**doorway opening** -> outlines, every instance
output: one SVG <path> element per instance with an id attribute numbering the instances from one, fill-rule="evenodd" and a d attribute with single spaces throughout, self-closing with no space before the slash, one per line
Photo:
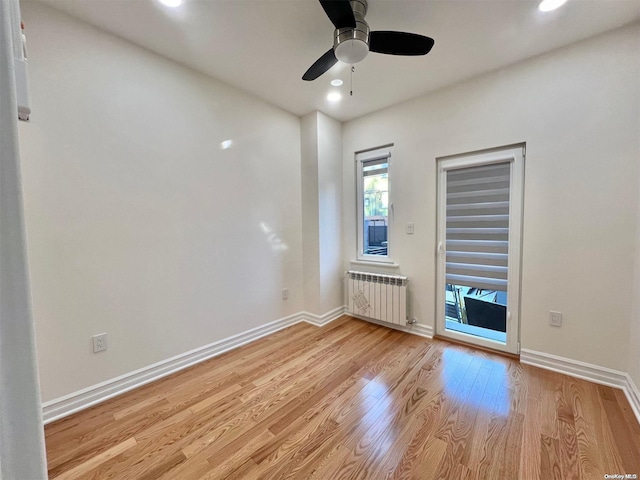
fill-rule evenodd
<path id="1" fill-rule="evenodd" d="M 437 332 L 442 336 L 512 353 L 518 353 L 519 337 L 520 258 L 523 193 L 524 145 L 438 159 L 438 239 Z"/>

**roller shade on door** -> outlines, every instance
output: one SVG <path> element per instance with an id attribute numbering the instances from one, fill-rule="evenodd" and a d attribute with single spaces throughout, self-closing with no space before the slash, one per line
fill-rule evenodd
<path id="1" fill-rule="evenodd" d="M 507 291 L 509 224 L 509 202 L 511 163 L 506 162 L 486 166 L 470 167 L 447 171 L 446 186 L 446 283 L 492 290 Z"/>

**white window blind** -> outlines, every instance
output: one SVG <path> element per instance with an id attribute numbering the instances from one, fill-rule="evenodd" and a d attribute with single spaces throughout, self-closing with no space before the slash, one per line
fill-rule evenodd
<path id="1" fill-rule="evenodd" d="M 462 285 L 482 289 L 507 291 L 509 224 L 510 162 L 485 166 L 471 167 L 448 171 L 446 182 L 446 280 L 447 284 Z"/>
<path id="2" fill-rule="evenodd" d="M 364 177 L 368 176 L 384 174 L 388 173 L 388 157 L 385 157 L 381 159 L 363 161 L 363 175 Z"/>

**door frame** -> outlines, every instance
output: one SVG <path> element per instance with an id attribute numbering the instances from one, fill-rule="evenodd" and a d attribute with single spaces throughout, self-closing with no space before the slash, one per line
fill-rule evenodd
<path id="1" fill-rule="evenodd" d="M 437 222 L 436 247 L 436 334 L 443 337 L 513 354 L 519 354 L 520 346 L 520 303 L 522 232 L 524 197 L 524 178 L 525 144 L 519 144 L 483 151 L 437 158 Z M 488 165 L 511 162 L 510 175 L 509 224 L 507 290 L 506 344 L 501 342 L 447 329 L 445 321 L 446 277 L 446 172 L 463 168 Z"/>

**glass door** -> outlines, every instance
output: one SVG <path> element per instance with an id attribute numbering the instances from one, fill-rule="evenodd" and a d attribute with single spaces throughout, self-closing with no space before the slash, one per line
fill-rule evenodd
<path id="1" fill-rule="evenodd" d="M 438 312 L 437 333 L 442 336 L 512 353 L 519 353 L 519 278 L 522 199 L 523 146 L 484 153 L 438 159 L 438 279 L 437 298 Z"/>

